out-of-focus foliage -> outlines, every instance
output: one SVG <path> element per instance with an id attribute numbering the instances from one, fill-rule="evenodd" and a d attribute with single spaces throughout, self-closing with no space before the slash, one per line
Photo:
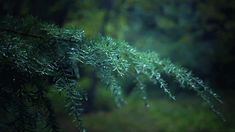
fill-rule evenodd
<path id="1" fill-rule="evenodd" d="M 152 52 L 140 52 L 123 41 L 116 41 L 109 37 L 99 37 L 94 40 L 85 40 L 82 31 L 73 29 L 61 29 L 54 26 L 43 23 L 31 18 L 20 20 L 9 18 L 2 18 L 0 25 L 1 37 L 1 71 L 3 76 L 6 67 L 10 68 L 8 72 L 13 73 L 8 75 L 7 79 L 2 79 L 1 86 L 2 87 L 1 91 L 2 95 L 9 94 L 13 94 L 13 96 L 2 96 L 3 100 L 7 98 L 15 99 L 18 98 L 22 102 L 3 101 L 4 109 L 12 109 L 11 102 L 15 106 L 21 105 L 26 103 L 27 99 L 33 100 L 35 94 L 22 90 L 27 93 L 23 94 L 20 89 L 25 89 L 25 84 L 30 84 L 40 88 L 41 95 L 44 96 L 43 91 L 46 90 L 44 86 L 37 84 L 38 81 L 47 82 L 55 85 L 59 91 L 65 94 L 67 98 L 67 104 L 66 106 L 71 114 L 75 117 L 75 120 L 80 121 L 80 116 L 83 108 L 82 103 L 84 99 L 82 93 L 77 87 L 77 81 L 79 77 L 79 71 L 78 66 L 82 64 L 91 65 L 98 74 L 98 77 L 109 87 L 115 98 L 116 105 L 120 106 L 125 102 L 122 93 L 121 86 L 118 78 L 133 74 L 136 78 L 140 90 L 145 94 L 144 79 L 150 80 L 153 84 L 158 84 L 169 97 L 175 100 L 175 98 L 168 89 L 167 83 L 162 76 L 164 74 L 172 77 L 179 83 L 181 87 L 189 88 L 193 90 L 209 104 L 213 111 L 220 115 L 214 108 L 212 101 L 214 100 L 221 101 L 215 93 L 204 84 L 201 80 L 194 76 L 188 71 L 180 67 L 173 64 L 168 60 L 160 59 L 156 53 Z M 33 119 L 36 124 L 39 117 L 25 118 L 20 117 L 26 115 L 27 109 L 32 107 L 26 105 L 19 115 L 13 116 L 13 123 L 17 123 L 29 122 Z M 26 127 L 18 128 L 17 129 L 27 130 L 38 126 L 35 124 Z M 18 82 L 22 77 L 18 78 L 19 75 L 23 76 L 26 80 L 22 82 Z M 16 96 L 14 91 L 7 91 L 12 88 L 19 92 L 17 92 Z M 33 111 L 33 114 L 37 114 L 45 111 L 39 111 Z M 48 124 L 51 123 L 51 115 L 49 114 L 49 119 Z M 25 96 L 26 99 L 21 99 L 21 93 Z M 27 103 L 33 103 L 32 106 L 36 107 L 32 100 Z M 142 99 L 146 99 L 146 95 L 144 94 Z M 39 99 L 46 100 L 41 97 L 37 100 L 41 103 Z M 47 104 L 42 105 L 49 109 Z M 50 127 L 55 131 L 57 131 L 54 127 Z M 42 80 L 35 80 L 39 78 Z M 30 125 L 26 123 L 25 125 Z"/>
<path id="2" fill-rule="evenodd" d="M 145 132 L 143 131 L 152 132 L 159 131 L 170 132 L 174 131 L 178 132 L 183 131 L 206 131 L 211 132 L 228 130 L 226 131 L 233 131 L 233 129 L 226 129 L 219 120 L 216 120 L 216 118 L 206 107 L 206 106 L 200 103 L 192 97 L 187 100 L 183 99 L 178 99 L 177 102 L 170 102 L 164 99 L 159 98 L 158 100 L 153 100 L 149 101 L 151 107 L 147 108 L 139 102 L 135 101 L 139 99 L 137 96 L 132 94 L 128 100 L 129 104 L 120 109 L 115 110 L 111 112 L 103 112 L 101 111 L 97 113 L 91 113 L 87 115 L 83 118 L 84 124 L 88 131 L 97 132 L 108 132 L 111 127 L 114 132 L 128 132 L 132 131 L 139 132 Z M 195 106 L 199 108 L 195 109 Z M 125 120 L 122 119 L 125 118 Z M 174 121 L 174 123 L 171 122 Z"/>

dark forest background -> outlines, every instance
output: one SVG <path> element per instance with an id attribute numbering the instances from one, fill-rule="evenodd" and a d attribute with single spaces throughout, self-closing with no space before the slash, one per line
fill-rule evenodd
<path id="1" fill-rule="evenodd" d="M 161 91 L 149 84 L 148 89 L 150 108 L 146 109 L 143 102 L 136 96 L 140 93 L 133 92 L 133 85 L 131 81 L 123 84 L 128 104 L 121 109 L 117 109 L 108 90 L 104 89 L 104 85 L 100 84 L 92 70 L 88 67 L 82 67 L 80 85 L 87 92 L 88 100 L 86 104 L 85 112 L 83 122 L 88 131 L 135 131 L 235 131 L 233 126 L 235 114 L 234 112 L 235 60 L 235 1 L 231 0 L 130 0 L 0 0 L 0 15 L 3 16 L 9 15 L 19 17 L 33 16 L 50 23 L 53 23 L 62 27 L 73 27 L 84 30 L 87 37 L 93 37 L 99 35 L 111 36 L 116 39 L 125 41 L 143 51 L 156 51 L 161 57 L 169 58 L 175 63 L 190 69 L 193 73 L 201 78 L 222 97 L 225 103 L 219 107 L 224 114 L 228 121 L 224 123 L 210 111 L 208 107 L 191 92 L 180 89 L 172 80 L 169 86 L 178 98 L 176 102 L 172 102 L 163 95 Z M 60 101 L 62 97 L 52 92 L 49 95 L 54 104 L 57 115 L 57 119 L 60 123 L 63 131 L 77 131 L 72 123 L 70 118 L 66 116 L 63 108 L 64 102 Z"/>

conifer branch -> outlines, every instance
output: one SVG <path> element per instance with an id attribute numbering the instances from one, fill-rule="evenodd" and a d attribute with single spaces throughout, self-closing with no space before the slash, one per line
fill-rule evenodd
<path id="1" fill-rule="evenodd" d="M 47 87 L 52 85 L 60 92 L 65 93 L 67 101 L 67 108 L 69 112 L 80 125 L 80 117 L 83 111 L 83 102 L 86 100 L 77 84 L 79 79 L 79 69 L 78 65 L 82 64 L 92 66 L 97 73 L 101 81 L 109 87 L 114 97 L 115 102 L 120 106 L 125 103 L 119 79 L 128 77 L 130 73 L 133 74 L 145 101 L 147 97 L 145 89 L 145 81 L 140 78 L 145 78 L 160 88 L 171 98 L 175 100 L 175 96 L 173 95 L 168 87 L 163 75 L 171 77 L 179 83 L 182 88 L 188 88 L 196 92 L 211 108 L 216 114 L 222 117 L 222 114 L 216 110 L 213 102 L 223 103 L 217 94 L 189 71 L 172 63 L 168 60 L 160 58 L 156 52 L 141 52 L 132 47 L 126 42 L 115 40 L 109 37 L 97 37 L 99 38 L 85 41 L 84 32 L 80 30 L 59 28 L 53 25 L 40 22 L 34 19 L 24 19 L 4 18 L 0 23 L 0 75 L 6 76 L 0 78 L 0 96 L 5 100 L 12 99 L 3 103 L 3 108 L 12 109 L 12 107 L 20 105 L 21 102 L 14 100 L 19 98 L 17 94 L 25 95 L 22 99 L 23 103 L 28 101 L 33 104 L 28 108 L 34 108 L 35 106 L 33 99 L 38 96 L 32 91 L 40 86 L 41 94 L 46 92 Z M 36 99 L 43 104 L 49 114 L 47 120 L 53 121 L 52 110 L 48 102 L 47 98 Z M 28 21 L 33 21 L 35 25 L 33 25 L 26 33 Z M 20 120 L 15 120 L 16 123 L 20 121 L 27 124 L 29 119 L 25 118 Z M 40 112 L 45 112 L 45 110 L 36 110 L 32 114 Z M 37 82 L 42 82 L 47 84 L 43 87 Z M 50 126 L 56 129 L 55 125 L 51 124 Z M 32 125 L 26 127 L 34 127 L 33 123 Z M 25 87 L 30 84 L 30 88 Z M 37 116 L 32 118 L 36 120 Z"/>

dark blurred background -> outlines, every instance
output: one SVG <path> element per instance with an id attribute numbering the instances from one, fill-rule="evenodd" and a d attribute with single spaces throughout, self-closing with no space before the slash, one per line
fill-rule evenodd
<path id="1" fill-rule="evenodd" d="M 44 21 L 68 28 L 75 27 L 84 30 L 88 38 L 99 35 L 105 35 L 110 36 L 116 39 L 127 41 L 131 45 L 142 51 L 156 51 L 163 58 L 169 58 L 175 63 L 183 66 L 191 70 L 194 74 L 202 79 L 221 96 L 225 103 L 217 107 L 224 113 L 227 122 L 223 123 L 209 108 L 204 102 L 197 97 L 192 92 L 180 89 L 174 82 L 174 80 L 169 79 L 169 87 L 176 95 L 178 101 L 174 102 L 167 98 L 158 87 L 148 83 L 148 92 L 150 108 L 146 108 L 140 94 L 134 90 L 135 88 L 134 82 L 123 82 L 124 91 L 127 95 L 126 100 L 129 103 L 118 110 L 112 100 L 111 94 L 97 78 L 93 70 L 88 67 L 82 67 L 80 85 L 87 92 L 88 100 L 86 104 L 83 122 L 88 131 L 101 132 L 109 131 L 128 132 L 182 131 L 235 131 L 233 126 L 235 115 L 234 111 L 235 59 L 235 0 L 145 0 L 0 0 L 0 12 L 1 16 L 10 15 L 19 17 L 34 16 Z M 48 95 L 54 103 L 55 110 L 63 131 L 77 131 L 70 119 L 66 114 L 63 107 L 64 103 L 62 97 L 51 91 Z M 128 80 L 131 80 L 131 75 Z"/>

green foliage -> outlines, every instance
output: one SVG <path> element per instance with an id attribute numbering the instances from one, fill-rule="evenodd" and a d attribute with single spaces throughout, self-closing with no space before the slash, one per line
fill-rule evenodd
<path id="1" fill-rule="evenodd" d="M 168 60 L 162 59 L 154 52 L 141 52 L 132 47 L 125 42 L 114 40 L 109 37 L 98 37 L 95 39 L 85 39 L 83 31 L 72 29 L 64 29 L 41 22 L 33 18 L 19 19 L 8 18 L 1 18 L 0 27 L 0 66 L 1 78 L 0 82 L 2 107 L 1 111 L 7 113 L 5 118 L 1 122 L 1 129 L 6 130 L 13 125 L 20 131 L 31 130 L 38 127 L 37 122 L 43 122 L 53 131 L 57 131 L 54 116 L 48 100 L 45 94 L 50 86 L 57 88 L 58 92 L 65 94 L 67 102 L 66 108 L 78 123 L 78 125 L 82 130 L 80 119 L 81 114 L 83 110 L 83 103 L 86 99 L 82 91 L 78 86 L 79 74 L 79 65 L 90 65 L 95 71 L 102 82 L 108 86 L 114 97 L 117 106 L 121 106 L 126 103 L 123 97 L 122 90 L 119 80 L 130 75 L 134 75 L 140 91 L 143 93 L 143 99 L 147 100 L 144 83 L 146 79 L 157 85 L 171 98 L 175 101 L 175 98 L 168 88 L 164 76 L 168 76 L 173 78 L 179 83 L 182 88 L 189 88 L 196 92 L 204 101 L 208 103 L 214 112 L 221 116 L 219 112 L 215 110 L 213 102 L 216 101 L 220 103 L 222 102 L 216 94 L 198 78 L 194 76 L 191 72 L 179 66 L 175 65 Z M 31 113 L 36 116 L 27 116 Z M 12 113 L 19 113 L 15 115 L 9 115 Z M 38 105 L 41 105 L 40 110 Z"/>
<path id="2" fill-rule="evenodd" d="M 193 97 L 188 98 L 188 100 L 182 99 L 178 99 L 177 102 L 171 102 L 165 99 L 159 98 L 156 100 L 149 99 L 150 106 L 147 110 L 141 102 L 135 102 L 138 100 L 138 96 L 132 94 L 132 95 L 128 97 L 128 105 L 125 105 L 122 109 L 118 109 L 111 112 L 103 112 L 88 114 L 83 117 L 84 125 L 88 131 L 97 132 L 109 132 L 111 128 L 115 132 L 128 132 L 132 131 L 137 132 L 154 132 L 158 131 L 169 132 L 175 131 L 173 132 L 190 131 L 192 132 L 201 131 L 213 132 L 218 131 L 235 131 L 223 126 L 223 123 L 216 119 L 215 115 L 209 111 L 205 105 L 204 105 L 198 100 Z"/>
<path id="3" fill-rule="evenodd" d="M 1 121 L 2 124 L 8 124 L 12 122 L 9 127 L 16 126 L 18 130 L 23 131 L 36 127 L 37 120 L 43 120 L 44 116 L 36 116 L 47 111 L 41 109 L 37 109 L 38 105 L 39 104 L 48 109 L 49 109 L 47 102 L 43 103 L 46 99 L 42 98 L 50 85 L 56 86 L 58 90 L 66 94 L 68 111 L 75 117 L 75 120 L 79 121 L 82 109 L 82 101 L 83 95 L 76 89 L 78 74 L 77 64 L 68 59 L 70 55 L 68 51 L 77 46 L 82 42 L 83 32 L 78 30 L 63 30 L 51 25 L 45 24 L 33 18 L 28 18 L 24 20 L 18 19 L 18 20 L 11 18 L 2 18 L 0 23 L 1 27 L 1 46 L 0 50 L 1 72 L 1 97 L 2 105 L 10 117 L 5 117 L 11 121 L 4 123 Z M 33 108 L 37 107 L 31 111 L 35 116 L 28 116 L 31 118 L 19 118 L 22 116 L 27 115 L 27 109 L 30 108 L 30 103 Z M 12 117 L 11 112 L 8 112 L 8 109 L 13 109 L 17 111 L 13 113 L 21 112 L 17 115 Z M 25 128 L 20 125 L 18 127 L 14 123 L 25 123 L 24 125 L 30 125 L 29 128 Z M 12 106 L 27 105 L 21 110 Z M 48 121 L 46 125 L 51 123 L 51 119 L 53 112 L 48 117 Z M 3 101 L 9 98 L 17 101 Z M 26 88 L 27 85 L 31 85 L 28 92 Z M 54 132 L 58 130 L 52 127 Z M 36 121 L 31 121 L 32 117 Z M 38 94 L 39 91 L 42 94 Z M 8 128 L 2 130 L 8 130 Z"/>

